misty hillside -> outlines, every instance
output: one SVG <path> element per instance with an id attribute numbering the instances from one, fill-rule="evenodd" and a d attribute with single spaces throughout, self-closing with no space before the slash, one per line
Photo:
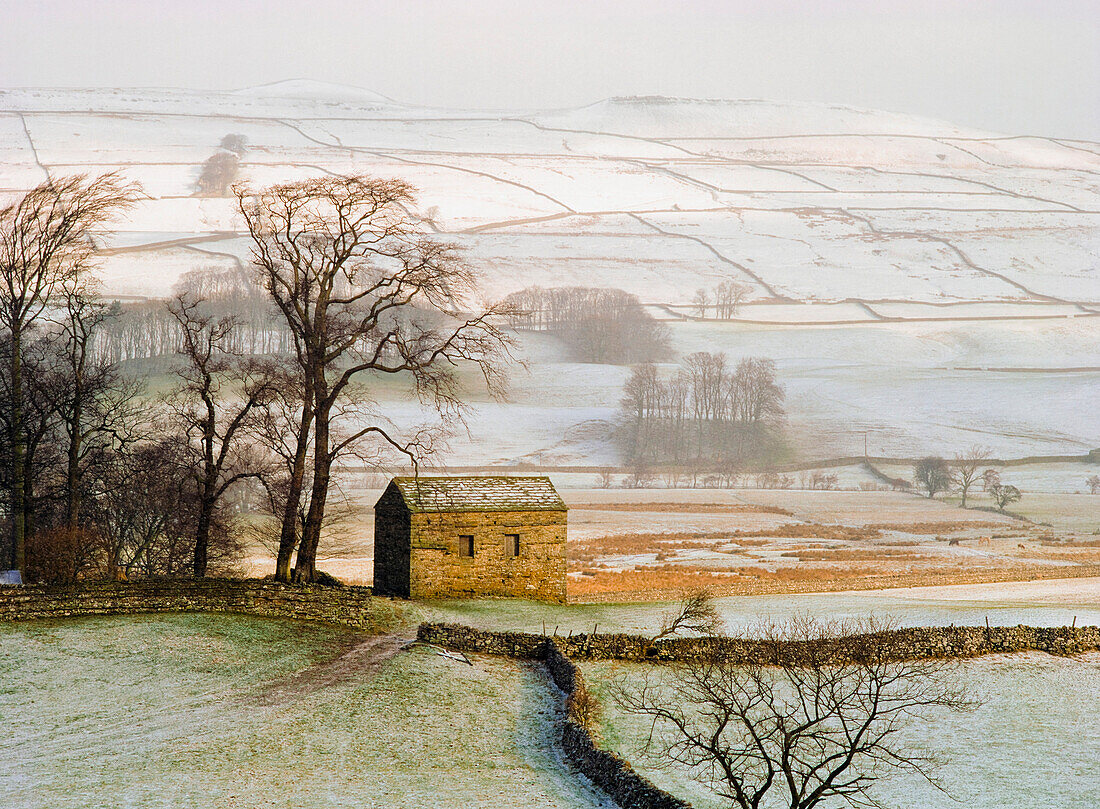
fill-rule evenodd
<path id="1" fill-rule="evenodd" d="M 1096 444 L 1087 392 L 1095 380 L 1100 284 L 1100 144 L 1015 134 L 988 133 L 906 115 L 816 104 L 620 97 L 569 110 L 474 112 L 410 107 L 368 90 L 306 81 L 288 81 L 223 93 L 176 90 L 12 90 L 0 93 L 0 189 L 31 187 L 49 174 L 119 170 L 142 183 L 149 197 L 103 246 L 105 289 L 115 295 L 164 296 L 183 272 L 234 265 L 248 254 L 225 187 L 200 187 L 204 163 L 220 152 L 233 152 L 234 179 L 258 185 L 322 174 L 365 173 L 409 179 L 440 232 L 463 245 L 483 273 L 486 297 L 496 298 L 528 286 L 613 286 L 635 293 L 673 327 L 673 346 L 679 355 L 702 349 L 775 357 L 787 387 L 791 425 L 800 453 L 815 455 L 862 450 L 862 430 L 876 431 L 874 449 L 908 456 L 920 448 L 952 448 L 977 437 L 1009 452 L 1078 452 Z M 583 367 L 547 343 L 524 348 L 537 361 L 508 406 L 514 431 L 474 454 L 479 460 L 512 461 L 521 458 L 573 462 L 614 460 L 604 426 L 613 415 L 626 369 Z M 695 292 L 729 279 L 752 288 L 733 319 L 701 322 L 691 304 Z M 497 418 L 488 403 L 483 418 L 491 426 Z"/>

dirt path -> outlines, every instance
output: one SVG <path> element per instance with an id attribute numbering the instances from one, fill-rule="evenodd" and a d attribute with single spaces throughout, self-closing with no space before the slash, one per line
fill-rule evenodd
<path id="1" fill-rule="evenodd" d="M 382 635 L 360 636 L 360 640 L 336 658 L 271 682 L 259 693 L 248 701 L 265 706 L 294 700 L 322 689 L 352 681 L 362 682 L 371 679 L 380 669 L 384 663 L 396 655 L 410 639 L 407 633 L 392 633 Z"/>

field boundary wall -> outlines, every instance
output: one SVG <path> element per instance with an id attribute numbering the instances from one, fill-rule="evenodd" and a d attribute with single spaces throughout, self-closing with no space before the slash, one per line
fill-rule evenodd
<path id="1" fill-rule="evenodd" d="M 193 579 L 152 579 L 127 582 L 90 582 L 64 586 L 0 586 L 0 621 L 71 618 L 84 616 L 159 613 L 227 613 L 328 623 L 365 631 L 381 631 L 393 625 L 398 619 L 399 606 L 386 599 L 372 598 L 370 587 L 336 587 L 284 584 L 269 580 Z"/>

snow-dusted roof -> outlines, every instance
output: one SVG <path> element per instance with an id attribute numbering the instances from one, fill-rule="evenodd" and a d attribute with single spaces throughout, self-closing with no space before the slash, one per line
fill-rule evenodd
<path id="1" fill-rule="evenodd" d="M 563 511 L 568 510 L 547 476 L 463 476 L 459 477 L 396 477 L 392 482 L 399 492 L 409 510 L 414 513 L 435 512 L 492 511 Z"/>

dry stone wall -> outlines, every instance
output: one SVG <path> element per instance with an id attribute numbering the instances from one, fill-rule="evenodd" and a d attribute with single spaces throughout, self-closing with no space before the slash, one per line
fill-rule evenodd
<path id="1" fill-rule="evenodd" d="M 839 663 L 857 658 L 866 645 L 866 637 L 854 636 L 834 641 L 807 643 L 783 643 L 725 638 L 674 638 L 653 642 L 642 636 L 623 634 L 578 634 L 560 637 L 514 632 L 492 632 L 453 624 L 426 624 L 420 625 L 419 636 L 421 640 L 457 650 L 530 659 L 544 659 L 546 644 L 552 640 L 563 653 L 573 659 L 609 659 L 664 662 L 689 661 L 713 652 L 716 643 L 736 659 L 746 663 L 772 664 L 794 662 L 811 654 L 815 659 Z M 968 658 L 992 654 L 1038 651 L 1067 656 L 1100 649 L 1100 627 L 952 627 L 900 628 L 882 633 L 875 647 L 891 659 Z"/>
<path id="2" fill-rule="evenodd" d="M 398 617 L 397 606 L 387 600 L 372 598 L 370 587 L 330 587 L 281 584 L 264 580 L 186 579 L 154 579 L 129 582 L 91 582 L 62 587 L 50 586 L 0 587 L 0 621 L 67 618 L 82 616 L 172 612 L 222 612 L 329 623 L 366 631 L 380 631 L 393 625 Z"/>
<path id="3" fill-rule="evenodd" d="M 561 744 L 566 757 L 577 769 L 608 794 L 621 807 L 636 809 L 692 809 L 689 804 L 662 790 L 635 771 L 628 762 L 617 755 L 599 747 L 590 730 L 571 716 L 569 711 L 563 724 Z M 543 661 L 552 679 L 565 696 L 567 705 L 588 689 L 582 674 L 552 639 L 545 643 Z"/>
<path id="4" fill-rule="evenodd" d="M 461 651 L 543 661 L 551 678 L 564 695 L 567 711 L 562 730 L 561 745 L 567 760 L 583 774 L 612 797 L 619 806 L 634 809 L 691 809 L 690 805 L 656 787 L 652 782 L 635 772 L 628 762 L 611 752 L 601 749 L 587 727 L 574 719 L 567 706 L 586 689 L 583 676 L 568 655 L 569 640 L 525 633 L 484 631 L 460 625 L 422 623 L 418 631 L 418 640 Z"/>

